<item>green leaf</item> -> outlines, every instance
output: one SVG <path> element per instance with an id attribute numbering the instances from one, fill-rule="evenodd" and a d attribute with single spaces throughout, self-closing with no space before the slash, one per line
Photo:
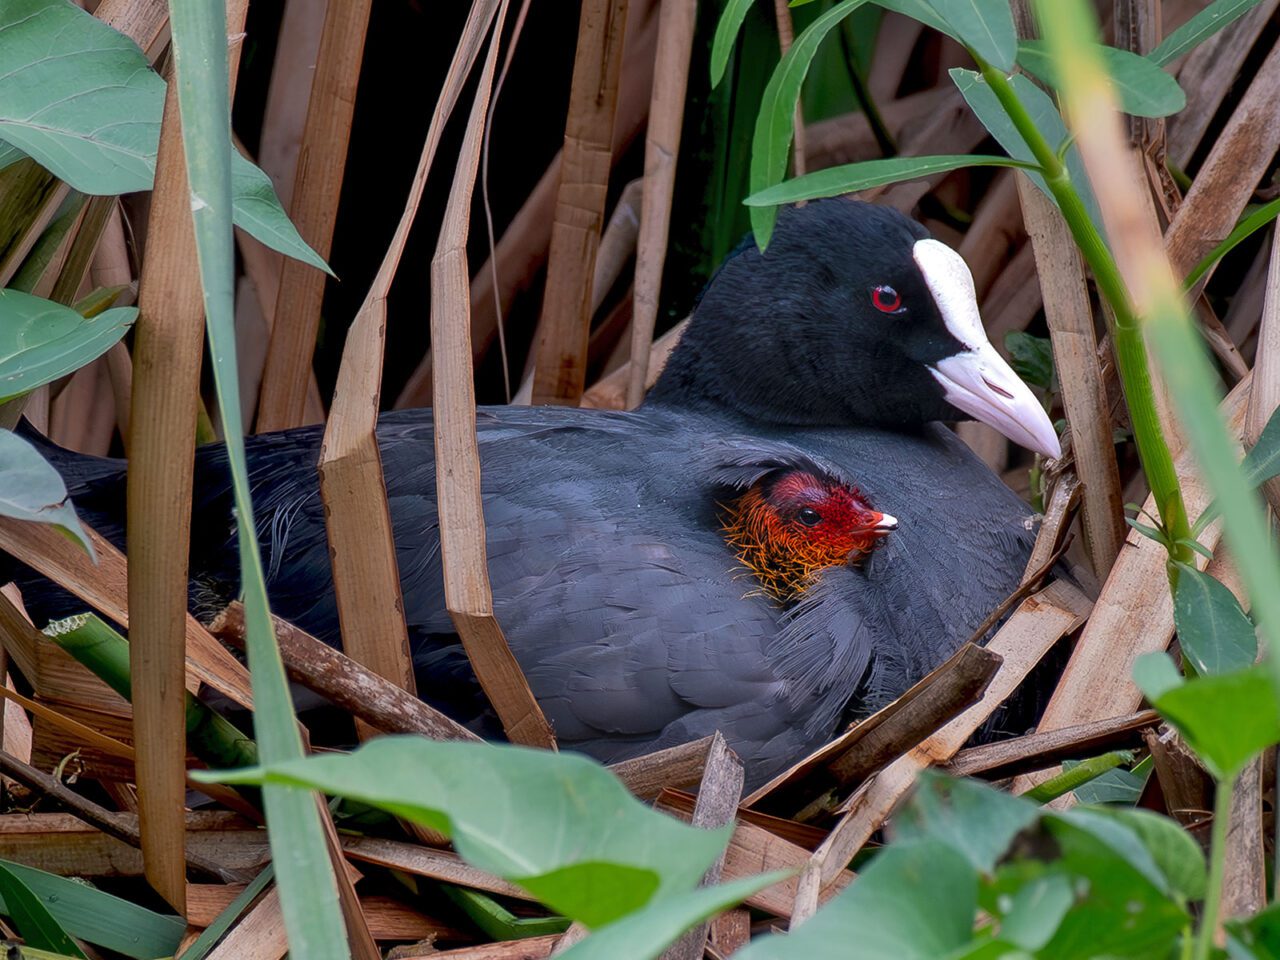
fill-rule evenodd
<path id="1" fill-rule="evenodd" d="M 1255 628 L 1232 592 L 1217 579 L 1187 564 L 1180 564 L 1174 600 L 1175 621 L 1182 651 L 1191 661 L 1199 675 L 1219 674 L 1247 668 L 1257 660 L 1258 647 Z"/>
<path id="2" fill-rule="evenodd" d="M 693 889 L 727 842 L 729 829 L 710 831 L 690 827 L 639 803 L 611 773 L 585 757 L 500 745 L 434 742 L 416 736 L 378 738 L 349 755 L 313 757 L 236 772 L 201 775 L 231 783 L 268 783 L 309 787 L 371 804 L 451 836 L 459 855 L 478 867 L 517 883 L 556 911 L 592 926 L 605 925 L 654 899 Z"/>
<path id="3" fill-rule="evenodd" d="M 166 85 L 132 41 L 67 0 L 6 0 L 0 9 L 0 136 L 0 169 L 27 154 L 77 190 L 94 196 L 146 191 L 152 188 Z M 325 270 L 323 260 L 302 240 L 287 217 L 266 174 L 237 154 L 233 166 L 235 223 L 270 248 Z"/>
<path id="4" fill-rule="evenodd" d="M 1050 802 L 1058 797 L 1085 787 L 1092 781 L 1114 770 L 1122 764 L 1132 762 L 1133 756 L 1131 751 L 1117 750 L 1069 764 L 1064 763 L 1062 772 L 1038 784 L 1023 795 L 1026 799 L 1042 804 Z"/>
<path id="5" fill-rule="evenodd" d="M 1259 206 L 1241 220 L 1225 239 L 1217 245 L 1196 264 L 1184 280 L 1184 289 L 1190 290 L 1208 271 L 1232 250 L 1251 235 L 1269 224 L 1280 215 L 1280 197 Z"/>
<path id="6" fill-rule="evenodd" d="M 1144 56 L 1110 46 L 1101 45 L 1099 49 L 1112 83 L 1113 90 L 1123 111 L 1134 116 L 1158 118 L 1177 113 L 1186 106 L 1186 96 L 1174 78 Z M 1058 86 L 1058 71 L 1045 43 L 1038 40 L 1029 40 L 1018 43 L 1018 62 L 1023 68 L 1054 88 Z"/>
<path id="7" fill-rule="evenodd" d="M 79 542 L 92 557 L 92 546 L 79 521 L 61 476 L 25 439 L 8 430 L 0 430 L 0 515 L 31 522 L 53 524 L 69 537 Z"/>
<path id="8" fill-rule="evenodd" d="M 1016 373 L 1028 384 L 1039 387 L 1047 391 L 1052 390 L 1054 379 L 1054 363 L 1051 342 L 1047 337 L 1040 337 L 1020 331 L 1009 331 L 1005 337 L 1005 347 L 1009 354 L 1011 365 Z"/>
<path id="9" fill-rule="evenodd" d="M 965 45 L 965 41 L 956 28 L 939 14 L 929 0 L 875 0 L 876 4 L 884 9 L 896 12 L 919 22 L 952 38 L 962 45 Z"/>
<path id="10" fill-rule="evenodd" d="M 33 947 L 84 960 L 85 954 L 51 914 L 42 901 L 4 864 L 0 862 L 0 896 L 4 898 L 5 909 L 23 940 Z"/>
<path id="11" fill-rule="evenodd" d="M 1078 899 L 1038 955 L 1046 960 L 1093 960 L 1104 957 L 1161 958 L 1170 956 L 1173 943 L 1191 921 L 1186 908 L 1170 897 L 1170 884 L 1157 861 L 1136 832 L 1114 818 L 1110 811 L 1082 809 L 1046 814 L 1042 822 L 1049 839 L 1030 846 L 1052 852 L 1053 858 L 1040 864 L 1020 864 L 1023 870 L 1032 865 L 1048 873 L 1070 877 Z"/>
<path id="12" fill-rule="evenodd" d="M 1138 837 L 1160 871 L 1170 890 L 1184 901 L 1193 901 L 1203 898 L 1207 881 L 1207 870 L 1203 851 L 1192 835 L 1171 819 L 1148 810 L 1107 807 L 1088 808 L 1091 815 L 1111 818 Z"/>
<path id="13" fill-rule="evenodd" d="M 0 78 L 0 138 L 25 152 L 80 192 L 105 195 L 149 190 L 151 186 L 165 86 L 133 42 L 73 4 L 60 0 L 6 0 L 0 19 L 0 62 L 5 65 Z"/>
<path id="14" fill-rule="evenodd" d="M 749 196 L 744 202 L 751 207 L 773 206 L 804 200 L 836 196 L 880 185 L 919 178 L 966 167 L 988 166 L 1021 167 L 1025 165 L 1005 157 L 974 155 L 953 155 L 949 156 L 899 157 L 859 162 L 820 170 L 784 182 Z"/>
<path id="15" fill-rule="evenodd" d="M 1245 456 L 1241 465 L 1247 484 L 1252 488 L 1256 488 L 1266 481 L 1280 474 L 1280 407 L 1271 415 L 1258 440 Z"/>
<path id="16" fill-rule="evenodd" d="M 794 131 L 793 122 L 804 79 L 818 47 L 829 31 L 847 15 L 868 0 L 843 0 L 818 18 L 797 37 L 774 71 L 763 95 L 753 136 L 750 175 L 750 193 L 756 194 L 780 182 L 785 175 Z M 777 215 L 776 207 L 768 206 L 751 208 L 751 221 L 756 242 L 762 250 L 768 245 Z"/>
<path id="17" fill-rule="evenodd" d="M 952 27 L 964 45 L 981 59 L 1005 71 L 1013 70 L 1017 46 L 1017 36 L 1008 0 L 929 0 L 930 4 L 939 16 Z"/>
<path id="18" fill-rule="evenodd" d="M 50 914 L 69 935 L 138 960 L 148 960 L 174 954 L 185 932 L 185 923 L 180 917 L 156 913 L 81 882 L 8 861 L 0 861 L 2 866 L 44 904 Z M 0 897 L 0 912 L 10 912 Z"/>
<path id="19" fill-rule="evenodd" d="M 978 72 L 954 67 L 949 73 L 967 102 L 984 126 L 1012 158 L 1034 165 L 1034 156 L 984 78 Z M 1010 84 L 1048 144 L 1061 144 L 1068 141 L 1068 133 L 1052 99 L 1024 75 L 1010 77 Z M 1077 147 L 1073 144 L 1065 151 L 1065 163 L 1072 185 L 1079 195 L 1098 231 L 1103 230 L 1100 212 Z M 1031 171 L 1027 174 L 1051 200 L 1056 201 L 1040 173 Z"/>
<path id="20" fill-rule="evenodd" d="M 238 152 L 233 150 L 231 172 L 235 225 L 272 249 L 335 276 L 327 264 L 302 238 L 284 210 L 268 175 Z"/>
<path id="21" fill-rule="evenodd" d="M 1270 678 L 1258 666 L 1232 673 L 1199 677 L 1189 681 L 1172 683 L 1168 672 L 1173 666 L 1152 670 L 1156 656 L 1168 660 L 1163 654 L 1150 654 L 1139 659 L 1134 668 L 1134 679 L 1149 701 L 1182 735 L 1208 769 L 1219 779 L 1235 776 L 1252 757 L 1267 747 L 1280 742 L 1280 710 Z"/>
<path id="22" fill-rule="evenodd" d="M 1051 875 L 1035 879 L 1023 886 L 1013 895 L 1008 909 L 1001 918 L 1000 938 L 1027 951 L 1037 951 L 1049 943 L 1068 911 L 1074 904 L 1075 896 L 1070 879 L 1062 875 Z"/>
<path id="23" fill-rule="evenodd" d="M 1088 804 L 1119 804 L 1132 806 L 1138 802 L 1145 787 L 1148 777 L 1133 770 L 1118 767 L 1107 771 L 1095 779 L 1075 788 L 1073 792 L 1078 802 Z M 1064 771 L 1070 770 L 1080 762 L 1067 760 L 1062 763 Z"/>
<path id="24" fill-rule="evenodd" d="M 786 935 L 769 935 L 757 939 L 733 957 L 738 960 L 848 960 L 852 957 L 935 960 L 970 943 L 977 904 L 977 876 L 971 864 L 952 848 L 933 840 L 906 844 L 892 844 L 876 856 L 853 884 L 834 897 L 800 928 Z"/>
<path id="25" fill-rule="evenodd" d="M 758 891 L 787 877 L 784 871 L 744 878 L 721 885 L 697 889 L 687 894 L 656 900 L 639 910 L 598 930 L 559 956 L 561 960 L 617 960 L 624 957 L 628 960 L 654 960 L 689 928 L 725 910 Z"/>
<path id="26" fill-rule="evenodd" d="M 1041 809 L 1035 804 L 975 780 L 950 778 L 927 770 L 921 777 L 917 790 L 908 804 L 893 817 L 894 841 L 908 843 L 929 841 L 944 844 L 965 857 L 975 869 L 982 873 L 991 873 L 1019 832 L 1038 818 Z"/>
<path id="27" fill-rule="evenodd" d="M 710 65 L 711 87 L 717 87 L 722 79 L 742 25 L 754 0 L 728 0 L 717 24 L 712 46 Z"/>
<path id="28" fill-rule="evenodd" d="M 1164 66 L 1186 53 L 1251 10 L 1261 0 L 1215 0 L 1172 33 L 1147 56 L 1155 65 Z"/>
<path id="29" fill-rule="evenodd" d="M 137 307 L 124 307 L 107 310 L 92 319 L 86 319 L 70 307 L 14 290 L 0 290 L 0 402 L 4 402 L 75 371 L 103 354 L 122 338 L 137 317 Z"/>
<path id="30" fill-rule="evenodd" d="M 1224 920 L 1224 927 L 1227 933 L 1228 953 L 1232 960 L 1280 960 L 1280 903 L 1274 902 L 1251 917 Z"/>
<path id="31" fill-rule="evenodd" d="M 255 734 L 263 762 L 275 763 L 303 756 L 302 742 L 271 622 L 246 466 L 239 395 L 234 318 L 234 250 L 232 234 L 231 143 L 225 5 L 197 0 L 171 0 L 169 7 L 183 143 L 214 379 L 227 440 L 226 448 L 231 471 L 253 693 Z M 308 792 L 271 786 L 262 792 L 282 914 L 292 955 L 317 960 L 343 960 L 350 956 L 331 863 L 315 797 Z"/>
<path id="32" fill-rule="evenodd" d="M 1152 700 L 1181 685 L 1185 681 L 1170 657 L 1160 651 L 1141 655 L 1135 662 L 1132 671 L 1133 681 L 1148 699 Z"/>

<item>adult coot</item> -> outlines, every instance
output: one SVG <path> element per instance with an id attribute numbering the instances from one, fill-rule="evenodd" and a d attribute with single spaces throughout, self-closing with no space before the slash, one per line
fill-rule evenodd
<path id="1" fill-rule="evenodd" d="M 676 352 L 644 406 L 632 412 L 510 407 L 482 408 L 477 415 L 490 569 L 496 613 L 562 745 L 612 761 L 722 730 L 747 765 L 749 783 L 758 784 L 832 734 L 845 708 L 872 710 L 944 659 L 1017 584 L 1033 539 L 1030 511 L 940 421 L 974 416 L 1041 454 L 1057 456 L 1058 440 L 1040 403 L 987 342 L 968 271 L 959 256 L 892 209 L 831 199 L 783 211 L 766 254 L 745 245 L 713 277 Z M 497 734 L 444 608 L 430 410 L 384 415 L 379 436 L 420 695 L 488 734 Z M 857 491 L 867 504 L 897 517 L 898 527 L 863 563 L 820 568 L 786 604 L 742 581 L 737 546 L 726 541 L 722 504 L 783 472 L 805 473 Z M 307 428 L 249 438 L 247 454 L 272 603 L 276 612 L 329 643 L 340 643 L 316 470 L 321 431 Z M 238 594 L 239 582 L 225 452 L 210 445 L 197 452 L 191 564 L 193 607 L 210 614 Z M 124 464 L 50 451 L 85 519 L 119 542 L 123 538 Z M 23 589 L 35 614 L 68 613 L 66 598 L 29 579 Z"/>

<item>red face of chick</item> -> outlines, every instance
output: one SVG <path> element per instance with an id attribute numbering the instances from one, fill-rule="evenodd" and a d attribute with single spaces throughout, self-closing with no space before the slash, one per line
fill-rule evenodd
<path id="1" fill-rule="evenodd" d="M 767 476 L 728 506 L 723 526 L 729 543 L 739 550 L 739 560 L 753 572 L 768 592 L 783 603 L 796 598 L 822 569 L 858 561 L 898 524 L 894 518 L 873 509 L 859 491 L 845 486 L 832 478 L 800 470 L 788 470 Z"/>

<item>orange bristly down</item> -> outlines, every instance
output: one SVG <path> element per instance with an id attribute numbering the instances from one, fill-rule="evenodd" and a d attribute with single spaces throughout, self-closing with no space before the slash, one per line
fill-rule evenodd
<path id="1" fill-rule="evenodd" d="M 877 527 L 884 515 L 871 509 L 857 492 L 834 482 L 797 471 L 758 484 L 724 507 L 721 522 L 727 543 L 737 551 L 737 558 L 756 578 L 765 592 L 784 605 L 799 598 L 821 570 L 863 560 L 886 533 Z M 805 508 L 818 512 L 820 520 L 806 524 L 798 517 Z"/>

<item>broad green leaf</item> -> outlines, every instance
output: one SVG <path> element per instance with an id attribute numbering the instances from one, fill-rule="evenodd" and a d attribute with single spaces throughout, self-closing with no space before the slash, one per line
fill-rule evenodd
<path id="1" fill-rule="evenodd" d="M 136 318 L 138 308 L 124 307 L 107 310 L 92 319 L 86 319 L 69 307 L 22 292 L 0 289 L 0 402 L 4 402 L 75 371 L 103 354 L 122 338 Z"/>
<path id="2" fill-rule="evenodd" d="M 61 477 L 25 439 L 8 430 L 0 430 L 0 515 L 31 522 L 54 524 L 65 534 L 79 543 L 93 556 L 92 547 L 69 500 L 65 485 Z"/>
<path id="3" fill-rule="evenodd" d="M 1000 926 L 1000 939 L 1028 951 L 1037 951 L 1049 943 L 1075 899 L 1072 883 L 1068 877 L 1059 874 L 1038 878 L 1024 885 L 1013 895 L 1008 909 L 1002 916 Z"/>
<path id="4" fill-rule="evenodd" d="M 1034 803 L 995 789 L 975 780 L 949 778 L 932 772 L 926 772 L 910 802 L 893 817 L 894 842 L 934 842 L 944 844 L 962 855 L 981 873 L 990 873 L 1008 849 L 1016 835 L 1040 816 L 1040 809 Z"/>
<path id="5" fill-rule="evenodd" d="M 607 771 L 585 757 L 508 746 L 437 742 L 401 735 L 372 741 L 349 755 L 313 757 L 232 773 L 211 774 L 211 778 L 233 783 L 268 783 L 309 787 L 371 804 L 451 836 L 458 853 L 476 866 L 517 883 L 553 909 L 593 927 L 607 924 L 653 900 L 693 889 L 727 842 L 729 829 L 710 831 L 693 828 L 642 805 Z"/>
<path id="6" fill-rule="evenodd" d="M 876 856 L 855 882 L 824 905 L 811 919 L 792 934 L 763 936 L 735 955 L 735 960 L 854 960 L 858 958 L 892 958 L 896 960 L 935 960 L 970 943 L 977 904 L 977 876 L 971 864 L 951 847 L 932 840 L 905 844 L 892 844 Z"/>
<path id="7" fill-rule="evenodd" d="M 1111 818 L 1137 836 L 1162 874 L 1170 890 L 1185 901 L 1199 900 L 1204 896 L 1207 874 L 1204 852 L 1194 838 L 1175 821 L 1148 810 L 1111 807 L 1088 807 L 1090 815 Z"/>
<path id="8" fill-rule="evenodd" d="M 1137 834 L 1108 815 L 1094 810 L 1080 809 L 1045 815 L 1043 824 L 1050 839 L 1039 846 L 1031 840 L 1031 848 L 1045 850 L 1046 861 L 1018 866 L 1038 868 L 1038 875 L 1062 875 L 1071 879 L 1078 900 L 1062 919 L 1049 942 L 1036 955 L 1047 960 L 1094 960 L 1105 957 L 1170 957 L 1169 948 L 1191 921 L 1186 909 L 1169 895 L 1170 885 L 1159 864 Z"/>
<path id="9" fill-rule="evenodd" d="M 751 207 L 772 206 L 804 200 L 835 196 L 885 184 L 915 179 L 966 167 L 985 166 L 1026 167 L 1006 157 L 974 155 L 954 155 L 950 156 L 898 157 L 860 162 L 819 170 L 784 182 L 749 196 L 744 202 Z"/>
<path id="10" fill-rule="evenodd" d="M 1224 926 L 1227 933 L 1227 952 L 1231 960 L 1280 960 L 1280 903 L 1274 902 L 1251 917 L 1226 920 Z"/>
<path id="11" fill-rule="evenodd" d="M 721 912 L 767 886 L 785 879 L 786 873 L 775 873 L 753 876 L 716 886 L 698 889 L 683 895 L 658 900 L 600 929 L 559 956 L 562 960 L 654 960 L 689 928 Z"/>
<path id="12" fill-rule="evenodd" d="M 42 902 L 52 917 L 69 935 L 137 960 L 149 960 L 174 953 L 186 930 L 184 921 L 176 916 L 156 913 L 81 882 L 8 861 L 0 861 L 0 865 Z M 8 914 L 9 910 L 0 896 L 0 912 Z"/>
<path id="13" fill-rule="evenodd" d="M 266 764 L 302 757 L 303 748 L 271 620 L 247 474 L 240 407 L 234 320 L 234 264 L 230 120 L 225 5 L 204 0 L 170 0 L 169 9 L 178 98 L 183 121 L 181 128 L 212 365 L 231 471 L 254 703 L 254 728 L 260 754 Z M 343 960 L 350 957 L 335 880 L 316 799 L 310 792 L 270 786 L 262 791 L 277 886 L 291 955 L 312 960 Z"/>
<path id="14" fill-rule="evenodd" d="M 1159 66 L 1164 66 L 1183 55 L 1257 6 L 1260 0 L 1215 0 L 1172 33 L 1147 56 L 1151 61 Z"/>
<path id="15" fill-rule="evenodd" d="M 1186 106 L 1186 96 L 1175 79 L 1145 57 L 1126 50 L 1104 45 L 1099 47 L 1121 110 L 1134 116 L 1158 118 L 1177 113 Z M 1044 42 L 1036 39 L 1018 43 L 1018 62 L 1023 68 L 1051 86 L 1058 87 L 1058 72 Z"/>
<path id="16" fill-rule="evenodd" d="M 1116 804 L 1132 806 L 1139 801 L 1149 775 L 1145 773 L 1118 767 L 1105 772 L 1100 776 L 1074 789 L 1073 793 L 1078 802 L 1088 804 Z M 1079 761 L 1063 761 L 1063 771 L 1072 769 Z"/>
<path id="17" fill-rule="evenodd" d="M 27 154 L 80 192 L 92 195 L 109 195 L 149 190 L 153 184 L 165 85 L 132 41 L 67 0 L 6 0 L 0 7 L 0 140 L 0 169 Z M 233 164 L 235 224 L 274 250 L 326 270 L 323 260 L 301 239 L 281 206 L 267 175 L 235 153 Z"/>
<path id="18" fill-rule="evenodd" d="M 1153 652 L 1139 657 L 1135 662 L 1132 672 L 1134 682 L 1147 698 L 1152 701 L 1162 696 L 1167 692 L 1180 686 L 1185 681 L 1171 658 L 1162 652 Z"/>
<path id="19" fill-rule="evenodd" d="M 1233 593 L 1217 579 L 1187 564 L 1180 564 L 1174 600 L 1175 621 L 1182 653 L 1190 659 L 1198 674 L 1219 674 L 1247 668 L 1256 661 L 1258 650 L 1255 628 Z"/>
<path id="20" fill-rule="evenodd" d="M 950 37 L 962 45 L 966 42 L 956 28 L 939 14 L 938 10 L 927 0 L 875 0 L 876 4 L 884 9 L 896 12 L 919 22 Z"/>
<path id="21" fill-rule="evenodd" d="M 780 182 L 785 177 L 794 131 L 794 118 L 804 80 L 816 50 L 829 31 L 851 12 L 868 0 L 842 0 L 802 31 L 773 72 L 762 99 L 753 136 L 750 177 L 750 193 L 755 194 Z M 762 250 L 768 245 L 777 216 L 776 208 L 769 206 L 751 208 L 751 221 L 756 242 Z"/>
<path id="22" fill-rule="evenodd" d="M 711 84 L 713 88 L 718 86 L 722 79 L 743 22 L 754 0 L 728 0 L 717 24 L 712 46 L 710 65 Z"/>
<path id="23" fill-rule="evenodd" d="M 992 90 L 978 72 L 954 67 L 949 73 L 967 102 L 984 126 L 1011 157 L 1029 164 L 1035 164 L 1034 155 L 1015 127 Z M 1012 87 L 1048 144 L 1064 144 L 1069 136 L 1058 110 L 1050 97 L 1025 76 L 1015 75 L 1009 79 Z M 1103 230 L 1101 216 L 1077 147 L 1073 143 L 1065 152 L 1065 163 L 1070 179 L 1099 231 Z M 1028 172 L 1029 176 L 1044 193 L 1057 203 L 1039 172 Z"/>
<path id="24" fill-rule="evenodd" d="M 268 175 L 238 152 L 232 150 L 231 177 L 235 225 L 271 249 L 333 275 L 327 264 L 302 238 L 282 207 Z"/>
<path id="25" fill-rule="evenodd" d="M 1010 358 L 1010 363 L 1016 373 L 1028 384 L 1048 391 L 1053 388 L 1055 370 L 1051 343 L 1048 338 L 1037 336 L 1020 331 L 1011 331 L 1006 334 L 1004 343 Z"/>
<path id="26" fill-rule="evenodd" d="M 1232 250 L 1251 235 L 1274 221 L 1280 214 L 1280 197 L 1258 207 L 1241 219 L 1237 225 L 1223 241 L 1217 245 L 1196 264 L 1188 274 L 1184 282 L 1184 289 L 1191 289 L 1215 265 Z"/>
<path id="27" fill-rule="evenodd" d="M 953 28 L 963 44 L 981 59 L 1005 71 L 1013 70 L 1017 48 L 1017 36 L 1008 0 L 928 0 L 936 13 Z"/>
<path id="28" fill-rule="evenodd" d="M 1152 654 L 1139 659 L 1134 669 L 1134 679 L 1149 701 L 1182 735 L 1208 769 L 1218 778 L 1234 777 L 1250 759 L 1263 749 L 1280 741 L 1280 709 L 1270 677 L 1259 666 L 1232 673 L 1200 677 L 1170 686 L 1168 674 L 1151 685 L 1153 673 L 1147 666 L 1160 654 Z"/>
<path id="29" fill-rule="evenodd" d="M 165 85 L 133 42 L 67 0 L 7 0 L 0 10 L 0 120 L 0 138 L 32 157 L 80 192 L 106 195 L 151 189 Z"/>
<path id="30" fill-rule="evenodd" d="M 0 862 L 0 894 L 3 898 L 6 911 L 18 933 L 26 943 L 33 947 L 84 960 L 85 954 L 51 914 L 43 902 L 5 865 Z"/>
<path id="31" fill-rule="evenodd" d="M 1247 483 L 1254 488 L 1280 473 L 1280 407 L 1270 417 L 1256 444 L 1249 450 L 1241 464 Z"/>

